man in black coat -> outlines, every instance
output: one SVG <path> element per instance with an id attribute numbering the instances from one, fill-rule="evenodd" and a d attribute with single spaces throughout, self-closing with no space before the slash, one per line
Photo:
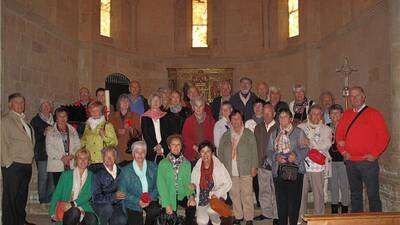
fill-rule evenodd
<path id="1" fill-rule="evenodd" d="M 287 103 L 283 101 L 281 101 L 281 95 L 280 91 L 277 87 L 273 86 L 272 85 L 269 89 L 269 99 L 270 99 L 267 103 L 267 104 L 271 104 L 274 108 L 274 110 L 276 113 L 275 119 L 277 122 L 279 112 L 284 109 L 289 109 L 289 107 Z"/>
<path id="2" fill-rule="evenodd" d="M 240 80 L 240 91 L 231 97 L 230 101 L 234 109 L 239 110 L 244 116 L 245 121 L 252 118 L 252 117 L 254 113 L 253 109 L 253 105 L 257 98 L 257 96 L 252 92 L 251 91 L 252 85 L 252 81 L 250 78 L 246 77 L 242 77 Z"/>
<path id="3" fill-rule="evenodd" d="M 210 105 L 211 107 L 214 119 L 217 121 L 219 120 L 219 116 L 221 104 L 225 101 L 229 101 L 231 97 L 231 85 L 229 81 L 222 81 L 220 84 L 220 96 L 214 98 Z"/>
<path id="4" fill-rule="evenodd" d="M 47 163 L 46 140 L 46 135 L 49 130 L 54 124 L 52 112 L 52 105 L 48 100 L 40 99 L 40 112 L 32 119 L 30 123 L 34 131 L 35 140 L 34 153 L 34 158 L 36 162 L 38 173 L 38 187 L 39 203 L 49 203 L 51 200 L 52 191 L 53 187 L 53 182 L 52 178 L 47 171 Z"/>

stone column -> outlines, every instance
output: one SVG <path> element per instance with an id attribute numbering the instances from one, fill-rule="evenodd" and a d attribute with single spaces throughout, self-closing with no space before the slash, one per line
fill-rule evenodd
<path id="1" fill-rule="evenodd" d="M 381 175 L 381 196 L 383 203 L 384 211 L 400 211 L 400 171 L 399 167 L 400 163 L 400 128 L 398 120 L 400 113 L 400 1 L 396 0 L 389 0 L 389 16 L 388 16 L 390 27 L 390 55 L 391 59 L 390 64 L 391 70 L 390 74 L 391 92 L 391 116 L 390 121 L 387 121 L 390 130 L 391 138 L 391 142 L 387 150 L 380 161 L 382 170 Z"/>
<path id="2" fill-rule="evenodd" d="M 4 75 L 3 66 L 4 58 L 2 50 L 2 46 L 0 49 L 0 70 L 1 76 L 0 83 L 0 87 L 2 87 L 3 83 L 3 78 L 5 74 Z M 3 189 L 2 181 L 2 177 L 0 174 L 0 203 L 2 200 L 2 191 L 3 193 L 2 187 Z M 3 29 L 0 29 L 0 43 L 3 43 Z M 0 1 L 0 9 L 1 15 L 4 15 L 2 4 L 3 4 L 3 1 Z M 3 144 L 1 140 L 0 141 L 0 162 L 1 160 L 1 151 L 3 151 Z M 2 204 L 0 204 L 0 221 L 2 217 Z M 0 24 L 4 24 L 2 22 L 3 16 L 0 16 Z M 2 108 L 5 106 L 4 102 L 1 106 Z M 2 121 L 0 119 L 0 128 L 1 126 Z M 4 93 L 1 93 L 1 95 L 4 95 Z M 1 109 L 1 112 L 5 109 Z M 3 100 L 4 98 L 5 97 L 1 98 Z"/>
<path id="3" fill-rule="evenodd" d="M 130 12 L 131 19 L 130 28 L 130 50 L 133 51 L 137 51 L 137 23 L 138 19 L 137 16 L 138 0 L 131 0 L 130 3 L 131 7 Z"/>

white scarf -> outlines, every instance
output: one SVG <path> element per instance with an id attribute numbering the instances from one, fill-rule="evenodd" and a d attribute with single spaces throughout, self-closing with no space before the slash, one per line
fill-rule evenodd
<path id="1" fill-rule="evenodd" d="M 81 177 L 79 170 L 80 169 L 76 168 L 73 170 L 73 178 L 72 195 L 72 200 L 75 201 L 78 197 L 82 188 L 86 181 L 88 173 L 86 168 L 84 172 Z"/>
<path id="2" fill-rule="evenodd" d="M 17 115 L 21 122 L 23 126 L 25 131 L 30 139 L 31 141 L 32 139 L 32 135 L 31 128 L 25 120 L 25 114 L 23 113 L 20 114 L 14 111 L 11 112 L 13 112 Z"/>
<path id="3" fill-rule="evenodd" d="M 109 174 L 113 177 L 114 181 L 116 179 L 117 175 L 117 168 L 116 164 L 114 164 L 112 170 L 108 170 L 110 169 L 105 165 L 104 166 Z"/>
<path id="4" fill-rule="evenodd" d="M 89 126 L 92 130 L 96 129 L 97 126 L 104 121 L 105 121 L 105 120 L 104 116 L 99 117 L 101 118 L 95 119 L 92 117 L 90 117 L 87 121 L 87 122 L 89 125 Z"/>

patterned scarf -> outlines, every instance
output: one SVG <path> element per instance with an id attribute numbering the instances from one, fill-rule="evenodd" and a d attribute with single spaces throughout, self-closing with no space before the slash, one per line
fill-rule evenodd
<path id="1" fill-rule="evenodd" d="M 310 141 L 310 147 L 313 148 L 317 148 L 316 143 L 318 143 L 321 137 L 320 130 L 320 129 L 322 125 L 322 121 L 319 121 L 321 122 L 317 124 L 313 124 L 308 120 L 307 119 L 306 125 L 304 131 L 307 137 Z"/>
<path id="2" fill-rule="evenodd" d="M 291 132 L 293 128 L 292 124 L 289 124 L 289 126 L 285 128 L 280 127 L 279 133 L 276 138 L 275 141 L 275 145 L 274 147 L 277 152 L 285 154 L 289 153 L 291 150 L 291 146 L 289 137 L 289 133 Z"/>
<path id="3" fill-rule="evenodd" d="M 44 122 L 45 122 L 50 125 L 54 125 L 53 115 L 50 113 L 47 119 L 46 116 L 42 113 L 40 111 L 39 116 Z"/>
<path id="4" fill-rule="evenodd" d="M 177 192 L 178 190 L 178 176 L 180 167 L 182 164 L 185 158 L 184 158 L 183 154 L 181 154 L 177 157 L 173 154 L 170 152 L 167 156 L 167 157 L 172 164 L 173 168 L 174 175 L 175 181 L 175 186 Z"/>
<path id="5" fill-rule="evenodd" d="M 293 108 L 294 112 L 297 114 L 303 114 L 305 112 L 306 108 L 307 107 L 309 103 L 307 98 L 303 98 L 305 99 L 301 102 L 299 102 L 295 101 Z"/>
<path id="6" fill-rule="evenodd" d="M 179 103 L 178 105 L 172 106 L 170 106 L 170 111 L 173 113 L 179 113 L 182 109 L 182 107 Z"/>
<path id="7" fill-rule="evenodd" d="M 156 111 L 149 109 L 151 110 L 146 111 L 142 116 L 144 116 L 154 119 L 152 120 L 157 120 L 161 118 L 167 114 L 167 113 L 160 110 Z"/>

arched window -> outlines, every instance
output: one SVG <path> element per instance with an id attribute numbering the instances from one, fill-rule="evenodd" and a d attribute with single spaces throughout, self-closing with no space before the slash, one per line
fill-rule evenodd
<path id="1" fill-rule="evenodd" d="M 111 28 L 110 30 L 111 24 L 111 0 L 100 0 L 100 35 L 108 37 L 111 37 Z"/>
<path id="2" fill-rule="evenodd" d="M 208 17 L 207 13 L 208 11 L 208 0 L 192 0 L 192 47 L 195 48 L 201 48 L 208 47 L 208 40 L 207 42 L 208 37 L 207 32 L 208 34 Z"/>
<path id="3" fill-rule="evenodd" d="M 299 1 L 297 0 L 288 0 L 288 11 L 289 19 L 288 17 L 289 25 L 289 38 L 294 37 L 299 35 Z"/>

